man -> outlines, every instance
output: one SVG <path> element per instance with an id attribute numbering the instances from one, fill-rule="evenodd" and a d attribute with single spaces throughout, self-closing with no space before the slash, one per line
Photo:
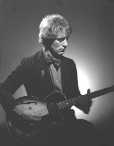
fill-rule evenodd
<path id="1" fill-rule="evenodd" d="M 18 88 L 22 85 L 24 85 L 28 96 L 32 96 L 39 97 L 39 100 L 44 101 L 48 95 L 52 95 L 56 90 L 56 93 L 59 97 L 61 102 L 61 96 L 65 100 L 75 97 L 80 96 L 80 92 L 78 87 L 77 70 L 74 61 L 64 56 L 64 54 L 68 45 L 68 40 L 71 33 L 71 27 L 66 19 L 62 16 L 58 14 L 51 14 L 53 15 L 48 15 L 43 18 L 39 26 L 39 42 L 42 47 L 38 52 L 30 57 L 24 58 L 21 63 L 2 84 L 0 89 L 3 96 L 1 100 L 1 103 L 8 114 L 10 104 L 14 101 L 11 95 L 13 95 Z M 51 116 L 59 121 L 53 124 L 45 130 L 45 137 L 48 136 L 47 140 L 46 145 L 71 145 L 75 142 L 81 145 L 85 144 L 81 140 L 81 136 L 86 139 L 83 131 L 89 129 L 84 127 L 91 127 L 91 125 L 84 121 L 80 122 L 75 118 L 74 113 L 69 107 L 64 110 L 59 110 L 57 105 L 54 101 L 54 95 L 53 100 L 47 107 Z M 78 102 L 74 104 L 84 112 L 89 113 L 92 101 L 88 98 L 79 98 Z M 35 136 L 36 139 L 32 138 L 31 141 L 34 141 L 34 145 L 37 144 L 37 136 Z M 77 140 L 75 138 L 72 133 L 76 134 Z M 62 114 L 60 122 L 58 118 Z M 30 144 L 29 140 L 28 145 Z M 70 135 L 72 135 L 71 137 L 70 139 Z M 69 136 L 69 141 L 68 139 Z"/>

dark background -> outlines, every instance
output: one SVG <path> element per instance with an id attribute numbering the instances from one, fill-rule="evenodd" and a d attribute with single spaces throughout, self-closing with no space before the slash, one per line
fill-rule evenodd
<path id="1" fill-rule="evenodd" d="M 61 14 L 69 20 L 72 26 L 73 31 L 70 39 L 69 40 L 69 46 L 66 52 L 66 56 L 70 57 L 74 59 L 76 63 L 78 71 L 79 82 L 79 86 L 82 94 L 85 94 L 87 89 L 89 88 L 93 91 L 101 89 L 110 86 L 114 84 L 114 53 L 113 49 L 114 45 L 114 0 L 0 0 L 0 82 L 2 82 L 19 63 L 23 57 L 28 56 L 36 52 L 40 47 L 37 40 L 38 26 L 43 16 L 48 14 L 57 13 Z M 113 137 L 114 133 L 114 125 L 113 127 L 114 119 L 114 93 L 109 93 L 93 100 L 93 105 L 88 116 L 75 109 L 77 113 L 78 118 L 83 118 L 88 120 L 95 124 L 98 128 L 103 134 L 108 145 L 114 145 Z M 1 106 L 0 111 L 0 124 L 4 123 L 5 119 L 5 114 Z M 20 89 L 15 95 L 20 96 L 24 94 L 24 90 Z"/>

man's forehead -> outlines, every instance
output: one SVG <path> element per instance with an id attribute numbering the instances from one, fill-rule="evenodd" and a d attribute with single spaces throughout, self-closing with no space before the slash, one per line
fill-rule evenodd
<path id="1" fill-rule="evenodd" d="M 61 31 L 57 33 L 57 38 L 63 38 L 67 36 L 66 33 L 66 31 Z"/>

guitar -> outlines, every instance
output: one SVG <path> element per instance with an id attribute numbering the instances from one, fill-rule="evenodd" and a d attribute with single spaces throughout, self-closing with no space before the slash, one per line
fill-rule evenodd
<path id="1" fill-rule="evenodd" d="M 74 105 L 78 104 L 79 98 L 86 98 L 88 97 L 92 99 L 108 93 L 114 91 L 114 86 L 113 86 L 106 88 L 89 93 L 91 94 L 80 95 L 79 97 L 69 98 L 71 99 L 66 99 L 64 94 L 57 91 L 52 93 L 44 99 L 46 99 L 45 101 L 41 101 L 37 98 L 39 97 L 31 96 L 24 96 L 19 98 L 14 101 L 10 108 L 11 109 L 7 116 L 8 121 L 8 125 L 10 130 L 13 135 L 22 138 L 28 138 L 35 135 L 36 134 L 40 134 L 41 132 L 41 131 L 45 130 L 46 126 L 49 126 L 52 121 L 55 122 L 56 118 L 53 119 L 50 115 L 49 109 L 48 108 L 48 104 L 55 102 L 57 106 L 59 111 L 70 109 L 72 105 Z M 61 116 L 61 115 L 62 114 L 58 115 Z"/>

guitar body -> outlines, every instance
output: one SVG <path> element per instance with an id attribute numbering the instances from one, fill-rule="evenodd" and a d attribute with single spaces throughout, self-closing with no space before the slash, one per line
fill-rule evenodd
<path id="1" fill-rule="evenodd" d="M 14 103 L 10 109 L 11 109 L 7 116 L 8 122 L 9 131 L 10 131 L 12 135 L 19 138 L 24 139 L 31 137 L 35 135 L 39 135 L 44 132 L 47 128 L 53 124 L 62 120 L 62 118 L 61 114 L 53 116 L 50 115 L 48 110 L 48 106 L 47 105 L 53 102 L 55 102 L 56 103 L 64 100 L 64 96 L 59 92 L 55 92 L 57 91 L 53 92 L 53 93 L 46 97 L 45 101 L 41 101 L 37 98 L 39 97 L 34 97 L 24 96 L 17 99 L 16 99 Z"/>
<path id="2" fill-rule="evenodd" d="M 64 94 L 58 91 L 52 92 L 49 96 L 45 97 L 45 101 L 41 101 L 37 98 L 39 97 L 34 97 L 24 96 L 17 99 L 15 101 L 11 106 L 9 109 L 10 109 L 7 114 L 8 123 L 9 131 L 16 137 L 24 139 L 29 138 L 36 135 L 40 135 L 44 133 L 45 133 L 46 129 L 52 124 L 56 124 L 57 123 L 62 121 L 60 120 L 64 120 L 64 115 L 66 110 L 69 110 L 72 105 L 77 104 L 79 107 L 79 104 L 82 99 L 82 102 L 84 98 L 91 98 L 89 99 L 95 98 L 108 93 L 114 91 L 114 86 L 113 86 L 106 88 L 93 92 L 89 94 L 81 95 L 78 97 L 71 98 L 67 99 L 66 98 Z M 50 111 L 55 111 L 54 110 L 54 108 L 51 108 L 51 110 L 50 109 L 50 105 L 53 105 L 50 103 L 54 103 L 55 102 L 56 103 L 58 111 L 60 111 L 53 114 L 52 115 Z"/>

